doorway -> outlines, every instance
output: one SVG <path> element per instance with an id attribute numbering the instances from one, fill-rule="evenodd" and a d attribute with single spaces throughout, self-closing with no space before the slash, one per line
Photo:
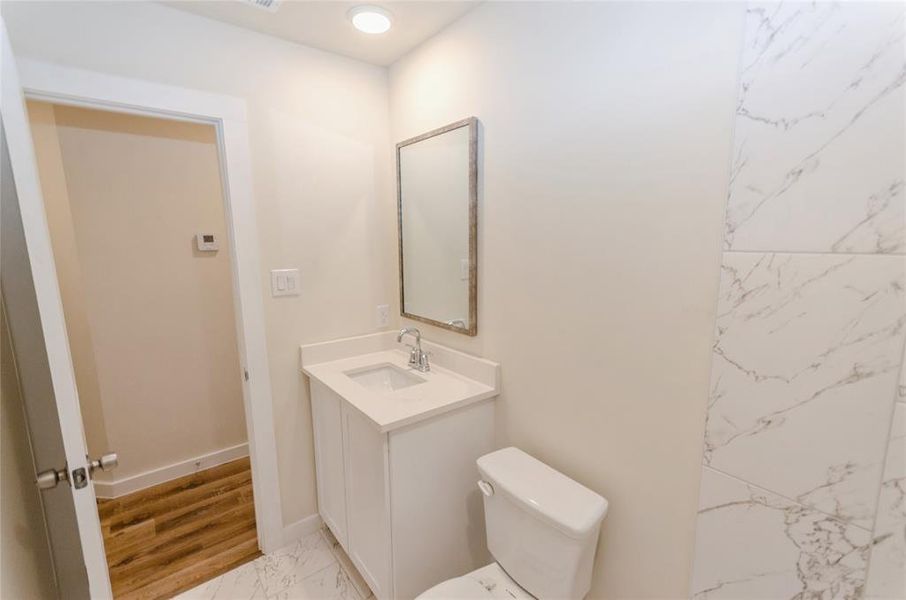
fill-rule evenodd
<path id="1" fill-rule="evenodd" d="M 28 109 L 89 455 L 103 458 L 92 477 L 114 597 L 172 595 L 257 556 L 258 550 L 236 324 L 216 129 L 211 125 L 29 100 Z"/>
<path id="2" fill-rule="evenodd" d="M 18 373 L 35 470 L 43 491 L 40 496 L 57 583 L 71 597 L 108 598 L 112 596 L 94 486 L 87 484 L 105 461 L 88 455 L 61 298 L 24 98 L 66 105 L 211 125 L 216 128 L 228 233 L 238 347 L 242 368 L 242 388 L 248 438 L 258 544 L 263 552 L 275 551 L 296 535 L 294 528 L 284 532 L 278 479 L 272 403 L 265 333 L 256 220 L 252 191 L 251 163 L 245 101 L 240 98 L 91 72 L 34 60 L 16 60 L 4 26 L 0 23 L 0 40 L 4 69 L 0 98 L 0 117 L 8 144 L 3 144 L 4 165 L 9 165 L 9 174 L 3 178 L 3 253 L 2 284 L 12 342 L 19 365 Z"/>

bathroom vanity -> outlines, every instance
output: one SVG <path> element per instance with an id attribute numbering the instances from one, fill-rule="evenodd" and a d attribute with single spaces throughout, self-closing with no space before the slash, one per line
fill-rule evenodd
<path id="1" fill-rule="evenodd" d="M 412 598 L 437 583 L 488 563 L 476 459 L 494 449 L 494 397 L 498 394 L 499 364 L 430 343 L 423 343 L 431 355 L 431 371 L 420 372 L 408 366 L 409 355 L 397 341 L 395 331 L 300 347 L 301 368 L 310 377 L 319 513 L 379 599 Z"/>

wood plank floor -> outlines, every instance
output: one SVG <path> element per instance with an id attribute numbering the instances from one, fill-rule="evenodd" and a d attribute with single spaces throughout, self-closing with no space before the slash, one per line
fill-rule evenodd
<path id="1" fill-rule="evenodd" d="M 169 598 L 262 555 L 258 549 L 249 458 L 244 458 L 155 486 L 117 499 L 97 501 L 114 598 L 128 600 Z"/>

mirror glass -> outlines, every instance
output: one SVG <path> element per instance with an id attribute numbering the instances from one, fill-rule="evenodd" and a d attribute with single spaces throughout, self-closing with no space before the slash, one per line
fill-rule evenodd
<path id="1" fill-rule="evenodd" d="M 474 336 L 477 328 L 476 236 L 477 202 L 477 120 L 470 118 L 397 144 L 399 230 L 400 241 L 401 314 L 406 317 Z"/>

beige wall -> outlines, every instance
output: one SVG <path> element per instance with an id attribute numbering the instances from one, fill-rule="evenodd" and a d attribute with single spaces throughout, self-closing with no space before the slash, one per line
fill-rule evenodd
<path id="1" fill-rule="evenodd" d="M 121 463 L 112 478 L 123 479 L 240 444 L 247 441 L 233 307 L 230 267 L 215 130 L 209 126 L 30 102 L 29 109 L 46 203 L 90 454 L 118 451 Z M 222 249 L 215 253 L 199 253 L 194 246 L 195 232 L 215 233 Z"/>
<path id="2" fill-rule="evenodd" d="M 0 479 L 2 483 L 0 487 L 0 597 L 7 599 L 26 598 L 35 600 L 55 598 L 53 571 L 39 493 L 34 483 L 34 465 L 29 443 L 19 385 L 4 308 L 0 303 Z"/>
<path id="3" fill-rule="evenodd" d="M 390 68 L 392 141 L 398 141 L 472 114 L 480 119 L 479 335 L 474 339 L 418 325 L 428 337 L 502 362 L 502 393 L 498 404 L 499 442 L 519 446 L 603 494 L 611 503 L 600 544 L 591 596 L 595 598 L 681 598 L 687 595 L 694 527 L 721 240 L 744 5 L 735 3 L 489 3 L 483 4 Z"/>
<path id="4" fill-rule="evenodd" d="M 284 522 L 288 525 L 317 511 L 309 404 L 298 368 L 298 344 L 374 331 L 375 305 L 393 302 L 397 296 L 395 222 L 386 70 L 250 32 L 151 3 L 131 2 L 39 2 L 2 2 L 2 10 L 16 54 L 124 76 L 236 96 L 247 100 L 255 198 L 261 247 L 261 292 L 264 298 Z M 301 269 L 302 293 L 299 297 L 270 298 L 268 270 L 295 266 Z"/>
<path id="5" fill-rule="evenodd" d="M 78 391 L 88 450 L 91 456 L 98 456 L 111 450 L 104 418 L 94 351 L 73 220 L 60 147 L 54 107 L 50 104 L 30 101 L 27 106 L 48 221 L 61 294 Z M 109 474 L 97 472 L 97 479 L 109 479 Z"/>
<path id="6" fill-rule="evenodd" d="M 248 100 L 256 199 L 262 245 L 262 294 L 267 294 L 267 269 L 300 266 L 303 292 L 299 298 L 267 299 L 268 337 L 285 523 L 316 512 L 308 407 L 297 369 L 297 344 L 371 331 L 375 304 L 397 302 L 391 143 L 472 114 L 481 120 L 479 336 L 474 340 L 420 325 L 429 337 L 503 362 L 503 394 L 499 402 L 500 442 L 517 444 L 607 496 L 612 503 L 600 546 L 593 597 L 682 597 L 687 595 L 723 217 L 744 5 L 663 3 L 484 3 L 391 68 L 390 113 L 393 125 L 388 137 L 387 71 L 147 4 L 65 3 L 54 5 L 38 2 L 3 5 L 15 50 L 22 55 L 139 78 L 236 95 Z"/>

